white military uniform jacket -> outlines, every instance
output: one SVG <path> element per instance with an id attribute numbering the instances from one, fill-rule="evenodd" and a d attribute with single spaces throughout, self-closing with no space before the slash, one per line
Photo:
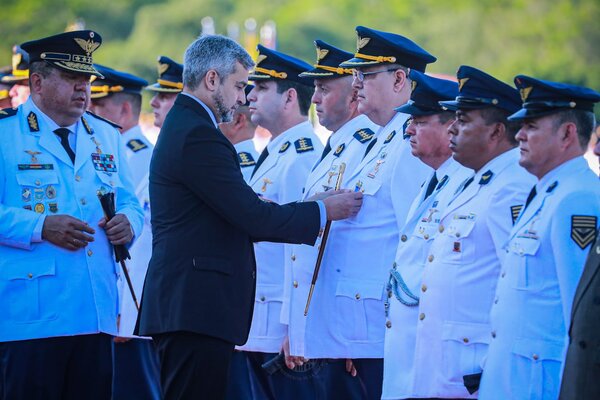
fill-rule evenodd
<path id="1" fill-rule="evenodd" d="M 346 171 L 342 177 L 342 187 L 347 187 L 348 177 L 361 161 L 369 144 L 379 127 L 364 115 L 359 115 L 340 127 L 330 138 L 331 151 L 315 166 L 306 181 L 304 189 L 303 199 L 307 199 L 317 193 L 335 188 L 341 163 L 346 163 Z M 282 309 L 282 323 L 290 325 L 288 330 L 290 345 L 291 355 L 302 355 L 304 351 L 304 328 L 306 319 L 304 315 L 305 306 L 318 252 L 318 242 L 315 246 L 286 244 L 284 302 Z"/>
<path id="2" fill-rule="evenodd" d="M 127 146 L 126 154 L 129 166 L 132 172 L 135 194 L 144 212 L 144 222 L 141 234 L 136 239 L 129 249 L 131 259 L 126 261 L 127 267 L 138 302 L 141 301 L 144 280 L 152 252 L 152 236 L 150 220 L 149 185 L 149 166 L 154 147 L 144 135 L 140 127 L 136 126 L 121 134 Z M 126 337 L 135 337 L 133 334 L 138 314 L 125 278 L 118 264 L 119 279 L 118 283 L 119 291 L 119 311 L 120 317 L 119 336 Z"/>
<path id="3" fill-rule="evenodd" d="M 103 214 L 97 195 L 98 190 L 114 190 L 116 194 L 116 210 L 128 218 L 137 236 L 142 230 L 142 211 L 133 193 L 132 181 L 126 161 L 125 146 L 116 128 L 90 114 L 84 114 L 71 129 L 75 133 L 72 145 L 76 156 L 74 165 L 53 130 L 59 127 L 40 111 L 30 99 L 15 111 L 4 110 L 10 114 L 0 117 L 0 299 L 0 341 L 9 341 L 102 332 L 116 335 L 117 299 L 117 272 L 112 249 L 103 230 L 97 225 Z M 94 241 L 76 251 L 66 250 L 40 238 L 44 216 L 66 214 L 87 222 L 95 230 Z"/>
<path id="4" fill-rule="evenodd" d="M 505 247 L 506 252 L 491 313 L 491 342 L 487 359 L 485 363 L 480 392 L 480 399 L 558 399 L 560 382 L 568 338 L 572 303 L 577 285 L 591 245 L 594 241 L 600 215 L 600 184 L 583 157 L 577 157 L 548 172 L 536 185 L 536 195 L 527 207 L 522 211 Z"/>
<path id="5" fill-rule="evenodd" d="M 250 179 L 249 184 L 265 201 L 271 201 L 282 204 L 300 200 L 302 196 L 302 188 L 311 169 L 322 154 L 323 145 L 315 134 L 310 122 L 306 121 L 291 128 L 279 135 L 267 145 L 269 154 Z M 287 334 L 287 326 L 280 323 L 281 308 L 283 299 L 284 275 L 284 244 L 278 243 L 261 242 L 254 245 L 257 268 L 257 284 L 253 318 L 247 344 L 237 348 L 241 350 L 271 353 L 279 353 L 284 338 Z"/>
<path id="6" fill-rule="evenodd" d="M 535 178 L 518 165 L 519 149 L 512 149 L 491 160 L 474 175 L 474 180 L 461 192 L 463 185 L 459 188 L 459 192 L 440 215 L 440 232 L 431 244 L 423 272 L 417 324 L 412 383 L 412 397 L 474 398 L 476 394 L 470 396 L 463 383 L 463 376 L 481 372 L 481 364 L 486 354 L 490 338 L 489 313 L 504 251 L 502 247 L 512 227 L 520 206 L 523 205 Z"/>
<path id="7" fill-rule="evenodd" d="M 243 177 L 246 182 L 249 182 L 250 178 L 255 166 L 259 156 L 255 148 L 253 140 L 249 139 L 238 143 L 234 145 L 235 148 L 238 155 L 238 159 Z"/>
<path id="8" fill-rule="evenodd" d="M 427 188 L 433 174 L 425 181 L 419 194 L 413 203 L 405 224 L 400 233 L 400 239 L 388 286 L 388 302 L 384 357 L 384 377 L 382 399 L 398 399 L 412 397 L 411 384 L 416 332 L 419 311 L 418 302 L 422 289 L 421 278 L 431 243 L 438 233 L 441 214 L 462 182 L 473 175 L 473 171 L 464 167 L 451 157 L 435 171 L 439 183 L 429 197 L 424 200 Z"/>
<path id="9" fill-rule="evenodd" d="M 398 245 L 398 218 L 405 220 L 410 206 L 420 189 L 420 185 L 432 170 L 412 155 L 408 139 L 403 139 L 402 126 L 408 116 L 404 114 L 398 114 L 376 134 L 377 142 L 353 172 L 348 170 L 348 188 L 364 191 L 363 205 L 357 216 L 341 221 L 333 222 L 306 324 L 304 356 L 308 358 L 382 358 L 385 329 L 384 301 L 386 280 L 389 274 L 389 269 Z"/>

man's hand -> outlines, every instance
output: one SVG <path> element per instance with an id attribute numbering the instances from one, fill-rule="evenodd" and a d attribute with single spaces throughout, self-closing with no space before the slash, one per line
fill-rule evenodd
<path id="1" fill-rule="evenodd" d="M 105 230 L 108 239 L 112 245 L 124 245 L 129 243 L 133 238 L 133 232 L 130 223 L 127 218 L 124 214 L 116 214 L 108 223 L 104 217 L 99 221 L 98 225 Z"/>
<path id="2" fill-rule="evenodd" d="M 86 246 L 90 242 L 94 241 L 92 235 L 96 232 L 87 223 L 83 221 L 68 215 L 49 215 L 45 218 L 42 230 L 42 239 L 46 240 L 60 247 L 74 251 Z"/>
<path id="3" fill-rule="evenodd" d="M 347 189 L 343 189 L 339 190 L 330 190 L 322 192 L 318 192 L 309 198 L 303 201 L 314 201 L 323 200 L 334 195 L 336 195 L 349 192 L 349 190 Z"/>
<path id="4" fill-rule="evenodd" d="M 352 361 L 352 359 L 346 359 L 346 370 L 352 377 L 356 377 L 357 373 L 357 371 Z"/>
<path id="5" fill-rule="evenodd" d="M 357 215 L 362 205 L 363 197 L 362 192 L 346 192 L 334 195 L 333 195 L 324 199 L 323 201 L 326 207 L 327 219 L 332 221 L 345 219 Z"/>
<path id="6" fill-rule="evenodd" d="M 282 349 L 284 353 L 285 359 L 285 363 L 288 369 L 293 369 L 297 366 L 301 366 L 308 360 L 303 357 L 299 356 L 291 356 L 289 346 L 289 338 L 287 335 L 284 340 L 282 345 Z"/>

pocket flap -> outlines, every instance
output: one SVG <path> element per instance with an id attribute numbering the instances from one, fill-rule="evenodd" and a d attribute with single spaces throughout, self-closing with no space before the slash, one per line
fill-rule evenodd
<path id="1" fill-rule="evenodd" d="M 8 262 L 0 263 L 0 279 L 5 280 L 29 280 L 38 278 L 42 276 L 51 276 L 55 275 L 55 259 L 52 257 L 45 257 L 47 258 L 25 259 L 20 259 L 18 263 L 13 261 L 9 266 Z"/>
<path id="2" fill-rule="evenodd" d="M 274 301 L 283 302 L 283 288 L 281 285 L 273 284 L 258 284 L 256 290 L 256 301 L 263 302 L 267 302 Z"/>
<path id="3" fill-rule="evenodd" d="M 443 324 L 442 333 L 442 340 L 450 340 L 463 343 L 463 344 L 468 345 L 472 343 L 478 343 L 489 344 L 491 329 L 489 325 L 463 322 L 447 322 Z"/>
<path id="4" fill-rule="evenodd" d="M 521 256 L 526 255 L 535 255 L 539 248 L 540 244 L 540 240 L 531 238 L 527 238 L 519 237 L 519 238 L 512 240 L 510 244 L 510 249 L 513 253 L 521 255 Z"/>
<path id="5" fill-rule="evenodd" d="M 446 234 L 457 238 L 469 236 L 475 225 L 476 219 L 476 215 L 472 214 L 467 215 L 455 214 L 450 223 L 445 231 Z"/>
<path id="6" fill-rule="evenodd" d="M 199 256 L 194 256 L 192 260 L 193 268 L 200 271 L 212 271 L 222 273 L 228 275 L 232 275 L 233 271 L 233 266 L 230 260 L 226 258 L 221 257 Z"/>
<path id="7" fill-rule="evenodd" d="M 366 298 L 379 300 L 383 300 L 384 290 L 384 283 L 374 281 L 342 280 L 338 282 L 336 290 L 336 296 L 341 296 L 353 298 L 358 300 Z"/>
<path id="8" fill-rule="evenodd" d="M 563 361 L 565 349 L 564 343 L 527 339 L 516 339 L 512 349 L 513 353 L 529 359 L 533 361 L 550 360 L 561 362 Z"/>
<path id="9" fill-rule="evenodd" d="M 30 170 L 26 171 L 16 172 L 16 177 L 17 181 L 20 186 L 29 186 L 33 187 L 38 186 L 43 186 L 51 184 L 58 184 L 59 182 L 57 173 L 53 170 Z"/>

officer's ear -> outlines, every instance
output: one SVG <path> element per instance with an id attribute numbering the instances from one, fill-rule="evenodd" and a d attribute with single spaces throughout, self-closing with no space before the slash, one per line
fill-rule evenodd
<path id="1" fill-rule="evenodd" d="M 41 74 L 37 73 L 32 73 L 29 78 L 29 84 L 31 93 L 36 93 L 36 94 L 40 92 L 42 87 L 43 76 Z"/>
<path id="2" fill-rule="evenodd" d="M 394 89 L 398 92 L 400 92 L 408 82 L 407 77 L 407 73 L 402 69 L 398 69 L 394 71 L 393 72 L 395 78 L 394 87 Z"/>
<path id="3" fill-rule="evenodd" d="M 563 150 L 572 146 L 575 144 L 579 147 L 579 142 L 577 126 L 574 122 L 566 122 L 561 124 L 557 132 L 560 138 L 561 148 Z"/>
<path id="4" fill-rule="evenodd" d="M 204 82 L 206 86 L 209 91 L 215 91 L 220 83 L 220 79 L 219 75 L 217 71 L 210 69 L 207 73 L 204 78 Z"/>

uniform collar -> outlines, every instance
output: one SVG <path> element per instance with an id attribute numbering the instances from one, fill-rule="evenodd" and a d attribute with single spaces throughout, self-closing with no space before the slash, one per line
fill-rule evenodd
<path id="1" fill-rule="evenodd" d="M 549 187 L 555 183 L 562 176 L 568 176 L 579 171 L 589 168 L 588 164 L 583 156 L 578 156 L 561 164 L 550 171 L 539 180 L 536 184 L 536 193 L 543 193 L 547 191 Z"/>
<path id="2" fill-rule="evenodd" d="M 61 127 L 53 120 L 43 112 L 38 107 L 30 96 L 26 102 L 23 106 L 24 115 L 28 115 L 30 112 L 34 112 L 38 118 L 41 118 L 52 133 L 59 128 L 66 128 L 73 134 L 76 134 L 80 118 L 72 125 L 68 126 Z"/>
<path id="3" fill-rule="evenodd" d="M 136 125 L 134 126 L 128 130 L 122 133 L 122 136 L 125 141 L 143 136 L 143 134 L 140 125 Z"/>
<path id="4" fill-rule="evenodd" d="M 518 148 L 514 148 L 499 155 L 490 161 L 481 168 L 475 175 L 475 183 L 479 182 L 482 176 L 490 171 L 494 174 L 496 174 L 507 165 L 513 163 L 517 163 L 520 157 L 520 153 Z"/>
<path id="5" fill-rule="evenodd" d="M 269 154 L 274 154 L 278 152 L 283 144 L 298 135 L 305 135 L 307 131 L 312 131 L 312 127 L 311 123 L 307 120 L 294 126 L 283 132 L 278 136 L 274 139 L 270 141 L 267 147 Z"/>
<path id="6" fill-rule="evenodd" d="M 199 103 L 207 112 L 213 123 L 216 129 L 217 128 L 218 130 L 218 125 L 214 114 L 210 108 L 203 102 L 192 94 L 186 92 L 182 92 L 179 94 L 185 95 L 193 99 Z"/>

